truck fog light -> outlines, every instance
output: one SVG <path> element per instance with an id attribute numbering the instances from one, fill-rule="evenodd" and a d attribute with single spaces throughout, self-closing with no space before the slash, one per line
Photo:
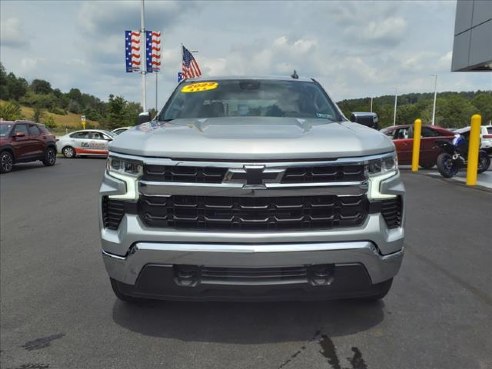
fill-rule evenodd
<path id="1" fill-rule="evenodd" d="M 327 264 L 325 265 L 316 265 L 308 267 L 308 276 L 310 284 L 314 286 L 320 286 L 329 285 L 333 282 L 334 278 L 333 279 L 334 271 L 334 265 Z"/>

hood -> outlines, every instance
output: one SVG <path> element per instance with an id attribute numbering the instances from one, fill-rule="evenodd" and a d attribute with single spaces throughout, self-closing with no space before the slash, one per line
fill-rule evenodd
<path id="1" fill-rule="evenodd" d="M 346 122 L 331 122 L 320 119 L 280 118 L 271 117 L 222 117 L 218 118 L 190 119 L 179 119 L 168 122 L 160 122 L 154 121 L 142 124 L 124 132 L 115 138 L 110 144 L 110 152 L 140 156 L 179 159 L 251 160 L 326 159 L 344 157 L 352 157 L 390 152 L 394 150 L 393 142 L 383 134 L 375 130 L 356 123 Z"/>

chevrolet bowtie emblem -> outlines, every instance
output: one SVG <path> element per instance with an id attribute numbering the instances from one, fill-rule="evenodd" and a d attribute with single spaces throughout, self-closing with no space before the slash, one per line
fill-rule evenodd
<path id="1" fill-rule="evenodd" d="M 246 165 L 241 169 L 229 169 L 225 177 L 224 182 L 231 183 L 242 183 L 246 187 L 255 187 L 264 188 L 266 183 L 280 183 L 282 176 L 286 169 L 268 169 L 264 166 Z"/>

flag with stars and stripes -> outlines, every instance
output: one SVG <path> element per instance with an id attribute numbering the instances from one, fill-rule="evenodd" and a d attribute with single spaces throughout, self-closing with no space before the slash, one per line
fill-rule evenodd
<path id="1" fill-rule="evenodd" d="M 201 71 L 197 62 L 189 50 L 182 46 L 182 52 L 183 56 L 182 65 L 182 75 L 184 79 L 193 78 L 201 76 Z"/>
<path id="2" fill-rule="evenodd" d="M 160 72 L 161 60 L 161 32 L 146 31 L 146 69 L 148 73 L 156 72 Z"/>
<path id="3" fill-rule="evenodd" d="M 126 72 L 139 72 L 141 67 L 141 52 L 140 31 L 125 31 L 125 48 L 126 68 Z"/>

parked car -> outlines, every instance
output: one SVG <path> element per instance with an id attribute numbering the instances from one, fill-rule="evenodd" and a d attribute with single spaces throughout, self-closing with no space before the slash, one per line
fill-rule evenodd
<path id="1" fill-rule="evenodd" d="M 81 130 L 59 137 L 57 144 L 58 151 L 62 153 L 67 158 L 73 158 L 79 156 L 108 156 L 108 142 L 112 141 L 115 135 L 109 131 L 92 129 L 87 129 L 85 130 Z"/>
<path id="2" fill-rule="evenodd" d="M 440 140 L 447 139 L 451 140 L 455 135 L 452 131 L 436 126 L 426 125 L 422 127 L 421 139 L 420 156 L 419 164 L 422 168 L 427 169 L 434 167 L 438 156 L 442 151 L 440 147 L 436 144 L 436 140 Z M 399 164 L 406 165 L 410 165 L 412 161 L 413 143 L 413 125 L 407 124 L 409 125 L 400 125 L 388 127 L 381 130 L 381 132 L 392 138 L 397 150 L 398 160 Z"/>
<path id="3" fill-rule="evenodd" d="M 56 161 L 56 139 L 54 135 L 50 133 L 44 125 L 28 121 L 0 121 L 0 173 L 7 173 L 11 171 L 16 163 L 37 161 L 38 160 L 42 161 L 45 166 L 53 166 Z"/>
<path id="4" fill-rule="evenodd" d="M 131 128 L 132 127 L 121 127 L 114 129 L 111 131 L 114 135 L 118 135 L 122 133 Z"/>
<path id="5" fill-rule="evenodd" d="M 481 126 L 480 137 L 481 141 L 480 148 L 485 151 L 490 155 L 492 155 L 492 125 L 487 125 L 485 126 Z M 455 133 L 458 133 L 462 135 L 467 139 L 468 139 L 470 131 L 470 126 L 462 128 L 456 130 Z"/>

